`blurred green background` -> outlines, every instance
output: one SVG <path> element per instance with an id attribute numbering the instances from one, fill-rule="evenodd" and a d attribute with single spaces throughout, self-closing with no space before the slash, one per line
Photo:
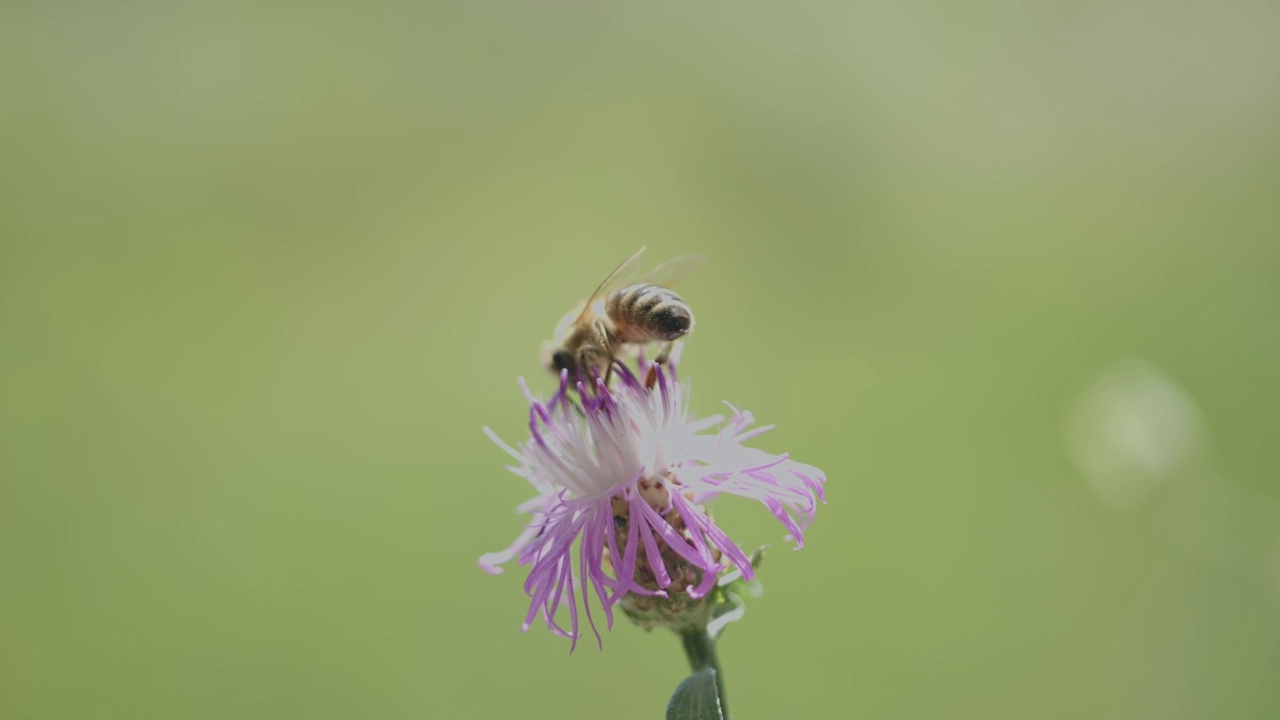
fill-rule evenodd
<path id="1" fill-rule="evenodd" d="M 703 415 L 728 400 L 779 426 L 756 444 L 826 469 L 830 495 L 801 553 L 784 549 L 781 529 L 760 506 L 726 500 L 717 513 L 742 544 L 775 543 L 763 571 L 767 590 L 720 645 L 735 718 L 1272 718 L 1280 716 L 1280 422 L 1280 11 L 1270 2 L 697 3 L 217 3 L 6 2 L 0 13 L 0 710 L 2 718 L 657 718 L 687 668 L 676 638 L 619 624 L 600 651 L 519 627 L 526 605 L 518 570 L 490 578 L 474 562 L 518 533 L 513 507 L 529 495 L 479 428 L 520 440 L 526 411 L 514 378 L 524 374 L 545 390 L 536 355 L 559 316 L 629 252 L 648 244 L 650 260 L 699 251 L 711 261 L 680 289 L 699 317 L 682 365 Z"/>

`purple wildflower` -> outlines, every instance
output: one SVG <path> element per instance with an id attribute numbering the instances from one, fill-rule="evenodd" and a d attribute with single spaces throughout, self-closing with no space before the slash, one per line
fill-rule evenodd
<path id="1" fill-rule="evenodd" d="M 594 594 L 611 629 L 614 606 L 628 594 L 667 597 L 667 589 L 681 589 L 694 599 L 706 597 L 729 560 L 748 581 L 755 575 L 747 556 L 714 522 L 702 505 L 722 493 L 758 500 L 782 523 L 798 549 L 823 493 L 824 475 L 816 468 L 742 444 L 773 426 L 752 427 L 753 415 L 730 406 L 733 415 L 692 419 L 687 411 L 687 392 L 677 382 L 674 362 L 664 367 L 640 361 L 640 376 L 652 379 L 648 386 L 622 364 L 617 365 L 618 384 L 610 389 L 598 378 L 592 393 L 580 382 L 571 394 L 567 376 L 562 376 L 559 391 L 546 403 L 535 399 L 521 381 L 530 403 L 530 439 L 513 449 L 486 427 L 484 432 L 518 461 L 507 469 L 527 479 L 539 494 L 516 509 L 533 517 L 519 537 L 505 550 L 480 557 L 480 566 L 492 574 L 502 572 L 498 565 L 514 559 L 531 568 L 523 587 L 532 600 L 521 630 L 527 630 L 540 615 L 554 633 L 578 640 L 580 608 L 600 643 L 589 597 Z M 674 581 L 664 555 L 673 560 L 681 576 Z M 563 608 L 570 617 L 567 631 L 556 619 Z M 650 581 L 638 583 L 637 570 Z"/>

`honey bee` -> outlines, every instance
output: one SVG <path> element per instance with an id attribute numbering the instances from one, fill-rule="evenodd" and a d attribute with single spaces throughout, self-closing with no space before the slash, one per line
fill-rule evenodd
<path id="1" fill-rule="evenodd" d="M 694 320 L 690 307 L 673 291 L 668 288 L 694 271 L 705 261 L 705 256 L 682 256 L 663 263 L 633 282 L 629 270 L 644 251 L 644 246 L 618 266 L 584 302 L 566 314 L 557 326 L 553 340 L 543 346 L 543 364 L 556 376 L 567 369 L 571 377 L 587 378 L 595 372 L 608 382 L 614 360 L 624 348 L 636 349 L 650 342 L 664 343 L 655 362 L 665 362 L 675 341 L 692 331 Z"/>

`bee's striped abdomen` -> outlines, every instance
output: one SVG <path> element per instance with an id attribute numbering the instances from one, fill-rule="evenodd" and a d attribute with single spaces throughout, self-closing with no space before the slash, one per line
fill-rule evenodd
<path id="1" fill-rule="evenodd" d="M 686 335 L 692 327 L 693 317 L 689 306 L 674 292 L 661 286 L 650 284 L 638 284 L 625 287 L 609 295 L 606 301 L 606 311 L 610 320 L 615 324 L 618 341 L 636 343 L 656 341 L 671 341 Z"/>

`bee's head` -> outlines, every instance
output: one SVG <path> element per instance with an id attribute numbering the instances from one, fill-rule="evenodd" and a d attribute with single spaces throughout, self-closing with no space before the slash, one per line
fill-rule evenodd
<path id="1" fill-rule="evenodd" d="M 564 368 L 573 371 L 573 358 L 560 342 L 548 341 L 543 343 L 543 349 L 540 353 L 539 359 L 548 372 L 558 376 Z"/>
<path id="2" fill-rule="evenodd" d="M 549 342 L 544 344 L 542 355 L 542 364 L 554 375 L 559 377 L 564 370 L 568 370 L 571 378 L 577 374 L 577 364 L 573 355 L 564 347 Z"/>
<path id="3" fill-rule="evenodd" d="M 575 375 L 577 371 L 577 364 L 574 360 L 572 354 L 563 349 L 559 349 L 552 354 L 550 361 L 550 366 L 553 372 L 558 375 L 567 370 L 571 376 Z"/>

